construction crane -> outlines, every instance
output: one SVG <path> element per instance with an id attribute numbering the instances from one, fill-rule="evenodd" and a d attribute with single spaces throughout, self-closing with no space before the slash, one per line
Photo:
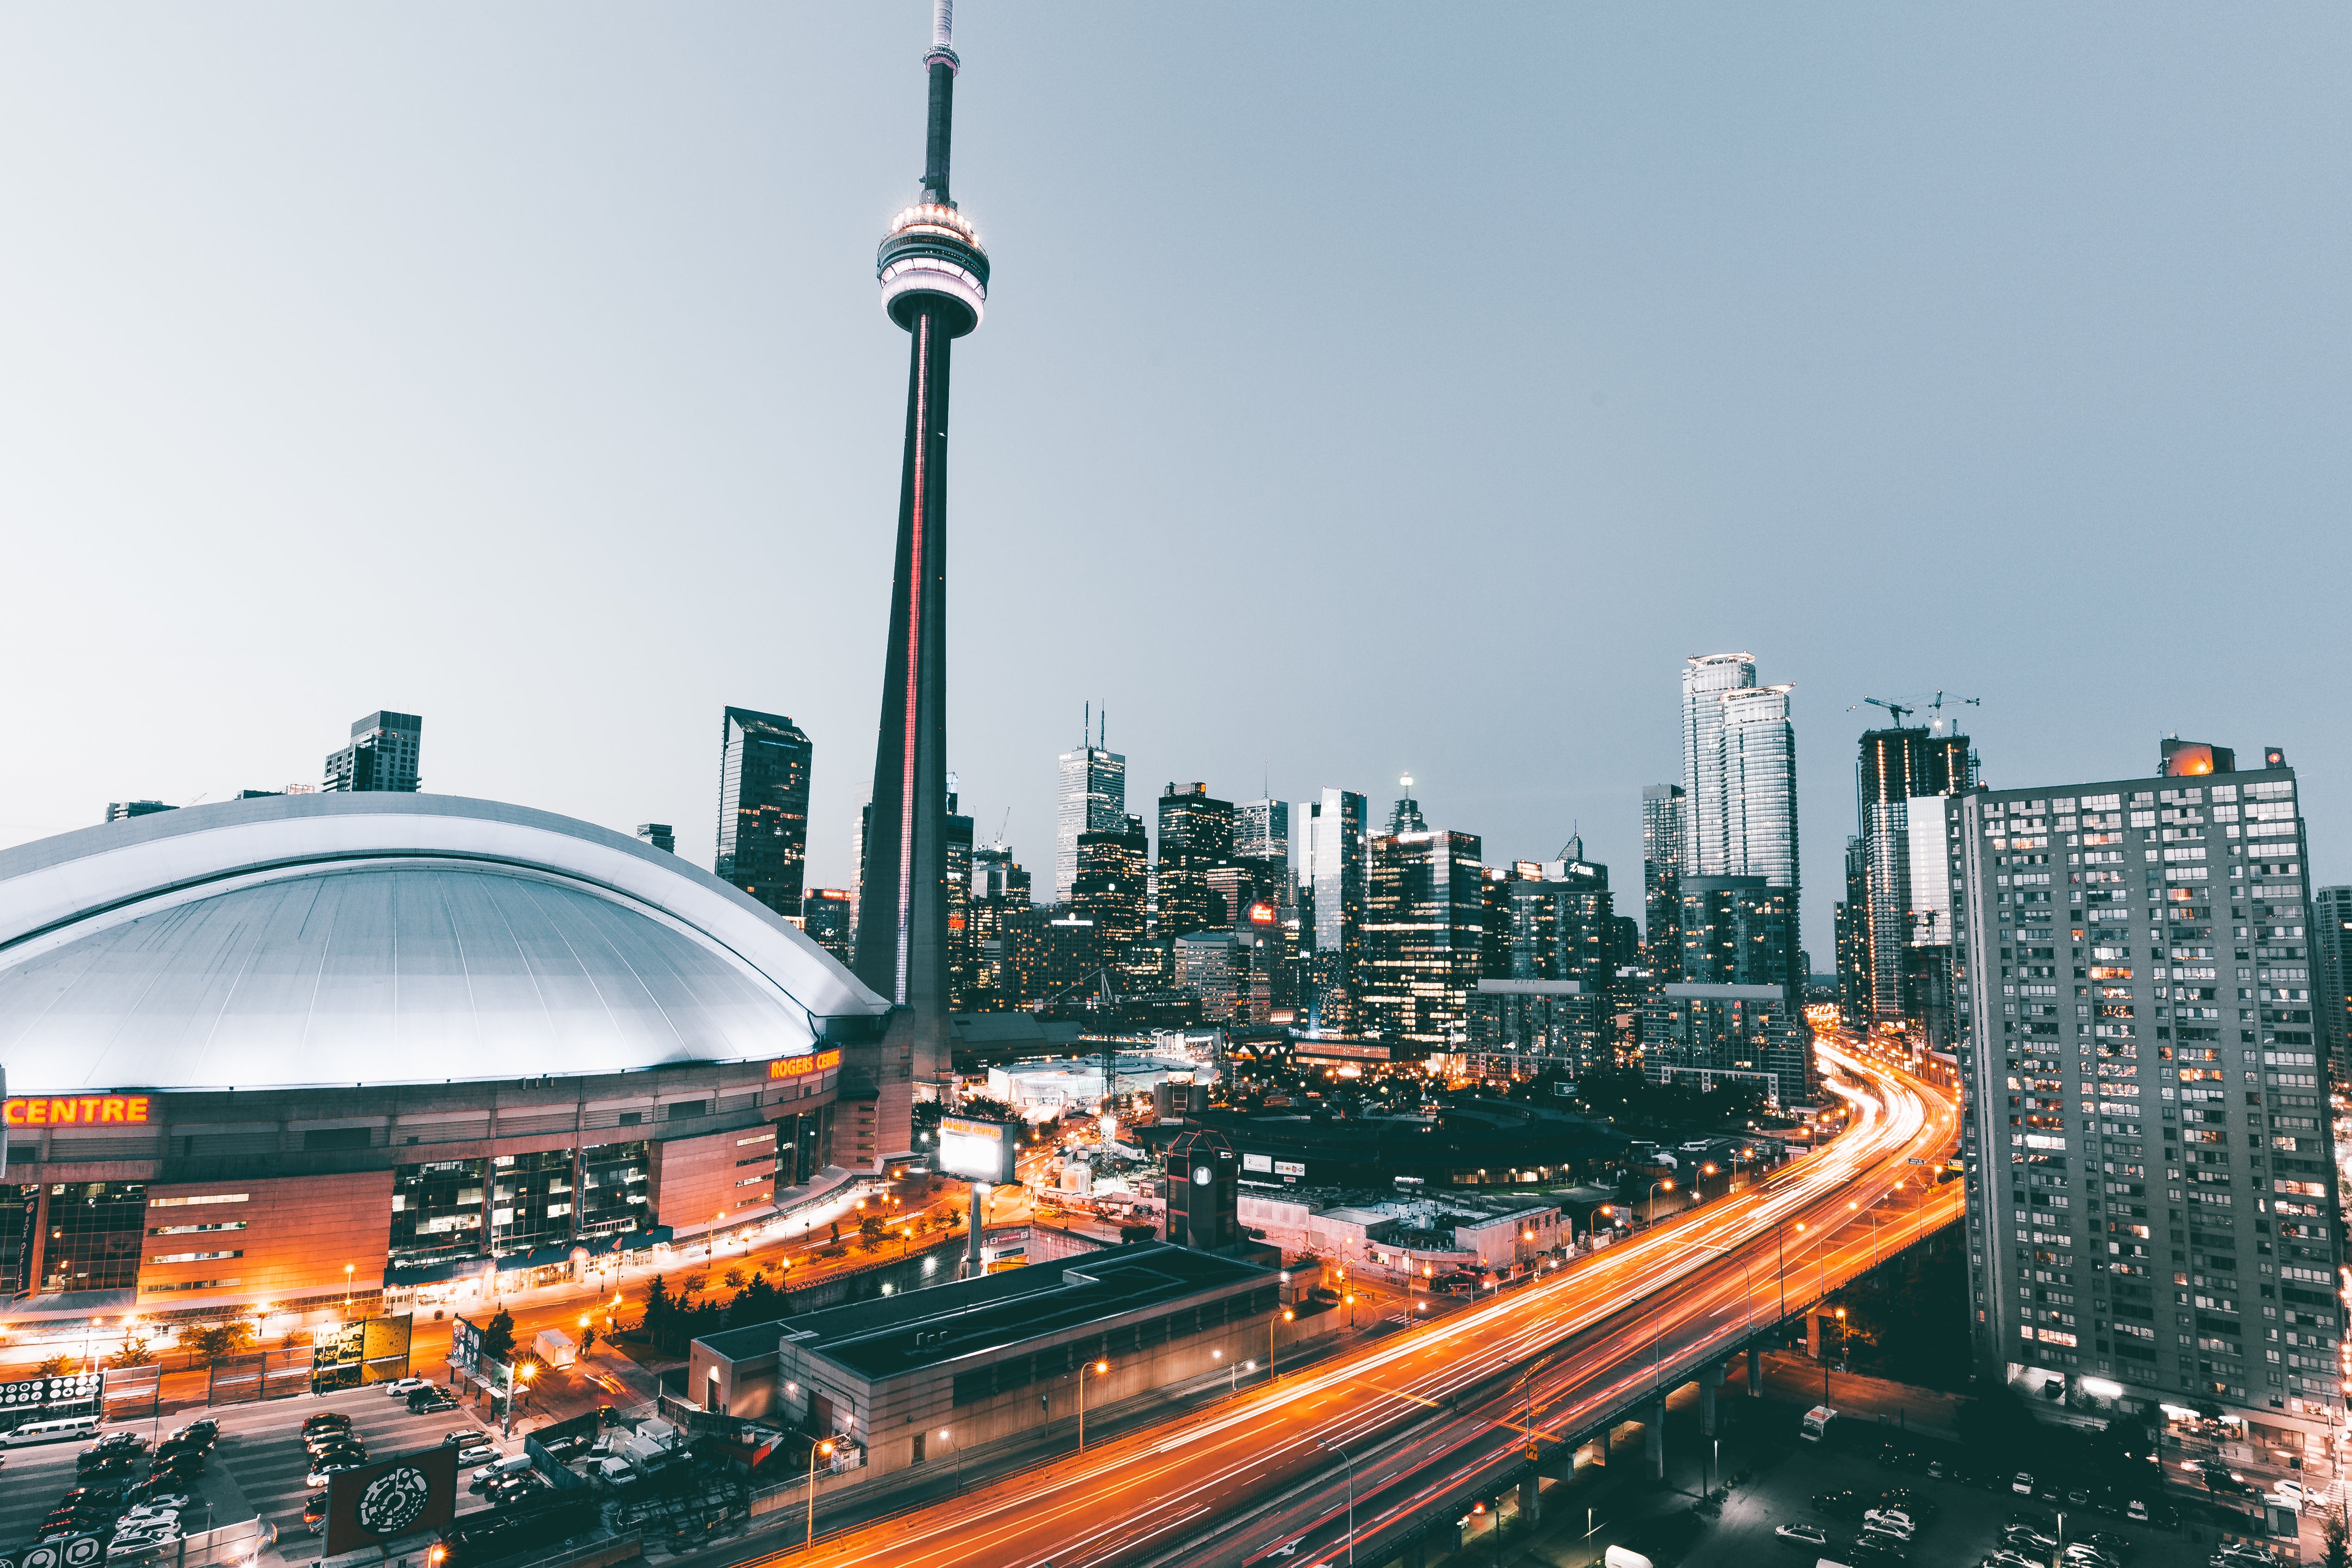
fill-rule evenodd
<path id="1" fill-rule="evenodd" d="M 1918 711 L 1916 707 L 1865 695 L 1862 704 L 1879 706 L 1892 712 L 1896 727 L 1901 727 L 1904 715 Z M 1860 705 L 1852 705 L 1847 711 L 1855 711 Z"/>
<path id="2" fill-rule="evenodd" d="M 1854 712 L 1863 705 L 1876 706 L 1890 712 L 1897 727 L 1901 727 L 1905 716 L 1924 711 L 1940 716 L 1940 710 L 1948 699 L 1946 691 L 1937 690 L 1929 703 L 1923 705 L 1907 705 L 1894 701 L 1865 695 L 1861 704 L 1850 706 L 1846 711 Z M 1949 697 L 1950 702 L 1969 706 L 1981 706 L 1981 699 L 1966 697 Z"/>

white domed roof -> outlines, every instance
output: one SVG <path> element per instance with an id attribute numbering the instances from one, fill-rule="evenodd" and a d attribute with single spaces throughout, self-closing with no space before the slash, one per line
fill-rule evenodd
<path id="1" fill-rule="evenodd" d="M 610 1072 L 701 1061 L 758 1060 L 810 1051 L 828 1019 L 871 1021 L 887 1006 L 796 928 L 713 876 L 630 838 L 548 813 L 481 801 L 421 795 L 333 794 L 242 800 L 133 819 L 0 852 L 0 1051 L 13 1092 L 59 1092 L 111 1088 L 185 1089 L 480 1080 Z"/>

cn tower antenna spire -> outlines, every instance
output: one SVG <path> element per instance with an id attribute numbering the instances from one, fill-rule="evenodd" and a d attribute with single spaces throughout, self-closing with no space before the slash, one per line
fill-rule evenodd
<path id="1" fill-rule="evenodd" d="M 982 324 L 990 260 L 971 223 L 953 205 L 949 183 L 953 87 L 961 65 L 951 43 L 951 0 L 934 0 L 931 44 L 923 57 L 928 81 L 926 168 L 919 199 L 895 216 L 876 256 L 882 304 L 890 319 L 908 334 L 910 357 L 890 621 L 886 651 L 870 820 L 853 968 L 860 979 L 895 1006 L 883 1038 L 844 1042 L 843 1082 L 877 1096 L 872 1136 L 835 1155 L 837 1163 L 871 1172 L 914 1150 L 911 1114 L 917 1086 L 935 1093 L 951 1064 L 950 931 L 946 892 L 947 468 L 951 347 Z"/>

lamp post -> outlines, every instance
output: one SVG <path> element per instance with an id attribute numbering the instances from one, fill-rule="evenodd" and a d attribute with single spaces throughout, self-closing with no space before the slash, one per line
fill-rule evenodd
<path id="1" fill-rule="evenodd" d="M 501 1437 L 511 1437 L 515 1404 L 519 1397 L 526 1389 L 532 1375 L 530 1366 L 527 1364 L 513 1368 L 507 1391 Z"/>
<path id="2" fill-rule="evenodd" d="M 804 1549 L 813 1549 L 816 1474 L 818 1459 L 821 1456 L 829 1459 L 835 1450 L 835 1444 L 828 1439 L 812 1445 L 808 1485 L 807 1532 Z"/>
<path id="3" fill-rule="evenodd" d="M 348 1262 L 342 1267 L 346 1276 L 345 1320 L 349 1319 L 351 1312 L 353 1278 L 356 1266 Z"/>
<path id="4" fill-rule="evenodd" d="M 1347 1531 L 1347 1560 L 1351 1568 L 1354 1563 L 1353 1547 L 1352 1458 L 1341 1448 L 1318 1437 L 1313 1439 L 1318 1447 L 1341 1458 L 1346 1468 L 1348 1520 Z"/>
<path id="5" fill-rule="evenodd" d="M 1269 1382 L 1278 1381 L 1278 1363 L 1276 1358 L 1276 1320 L 1270 1315 L 1268 1323 L 1269 1336 Z M 1295 1320 L 1295 1311 L 1286 1307 L 1280 1316 L 1279 1322 L 1287 1322 Z"/>
<path id="6" fill-rule="evenodd" d="M 1085 1443 L 1086 1375 L 1087 1368 L 1082 1367 L 1079 1374 L 1078 1427 L 1078 1451 L 1082 1456 Z M 1107 1375 L 1108 1370 L 1107 1359 L 1098 1359 L 1092 1364 L 1091 1370 L 1099 1375 Z"/>
<path id="7" fill-rule="evenodd" d="M 1822 1404 L 1828 1406 L 1831 1396 L 1831 1360 L 1825 1349 L 1822 1359 L 1823 1377 L 1823 1388 Z M 1839 1331 L 1840 1346 L 1842 1350 L 1845 1340 L 1846 1309 L 1840 1307 L 1834 1311 Z"/>
<path id="8" fill-rule="evenodd" d="M 1660 1178 L 1652 1182 L 1645 1200 L 1649 1206 L 1648 1222 L 1654 1225 L 1656 1221 L 1654 1199 L 1657 1193 L 1661 1188 L 1670 1191 L 1675 1189 L 1672 1178 Z"/>
<path id="9" fill-rule="evenodd" d="M 961 1442 L 954 1442 L 952 1429 L 940 1429 L 940 1436 L 941 1439 L 951 1443 L 955 1459 L 955 1483 L 957 1493 L 961 1493 Z"/>

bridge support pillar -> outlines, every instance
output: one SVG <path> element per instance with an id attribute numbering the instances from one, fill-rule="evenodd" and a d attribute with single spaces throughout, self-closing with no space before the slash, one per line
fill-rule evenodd
<path id="1" fill-rule="evenodd" d="M 1703 1435 L 1709 1437 L 1717 1437 L 1717 1380 L 1720 1370 L 1718 1366 L 1710 1364 L 1701 1369 L 1699 1383 L 1700 1413 Z"/>
<path id="2" fill-rule="evenodd" d="M 1403 1556 L 1403 1568 L 1426 1568 L 1428 1551 L 1425 1538 L 1416 1537 L 1409 1545 Z"/>
<path id="3" fill-rule="evenodd" d="M 1664 1398 L 1661 1396 L 1654 1404 L 1645 1408 L 1643 1418 L 1645 1428 L 1644 1443 L 1646 1465 L 1652 1480 L 1663 1480 L 1665 1473 L 1664 1431 L 1666 1408 Z"/>
<path id="4" fill-rule="evenodd" d="M 1531 1525 L 1541 1520 L 1541 1506 L 1539 1477 L 1531 1472 L 1519 1482 L 1519 1514 L 1523 1526 Z"/>
<path id="5" fill-rule="evenodd" d="M 1749 1397 L 1761 1397 L 1761 1370 L 1760 1349 L 1756 1343 L 1750 1343 L 1747 1348 L 1747 1391 Z"/>
<path id="6" fill-rule="evenodd" d="M 1822 1354 L 1821 1341 L 1821 1313 L 1809 1308 L 1805 1314 L 1806 1342 L 1806 1353 L 1809 1357 L 1819 1360 Z"/>

